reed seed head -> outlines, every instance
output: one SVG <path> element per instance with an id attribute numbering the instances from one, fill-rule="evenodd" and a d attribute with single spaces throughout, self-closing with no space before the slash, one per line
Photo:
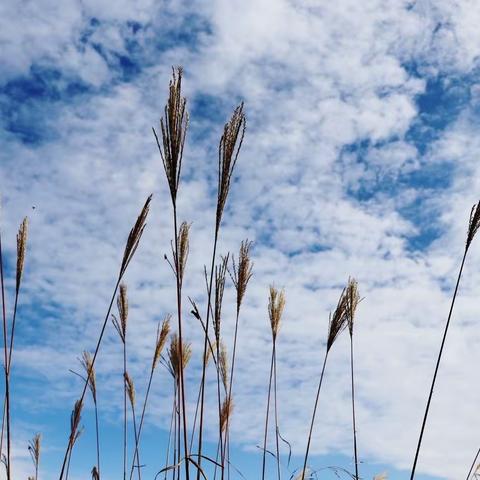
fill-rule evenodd
<path id="1" fill-rule="evenodd" d="M 358 304 L 360 301 L 360 296 L 358 290 L 358 282 L 353 278 L 349 278 L 345 293 L 346 297 L 346 312 L 347 320 L 350 336 L 353 336 L 353 330 L 354 324 L 355 314 Z"/>
<path id="2" fill-rule="evenodd" d="M 88 383 L 95 405 L 97 401 L 96 381 L 95 368 L 94 370 L 93 359 L 88 351 L 84 351 L 80 360 L 80 362 L 86 373 Z"/>
<path id="3" fill-rule="evenodd" d="M 120 271 L 120 278 L 123 276 L 137 248 L 143 233 L 144 229 L 146 225 L 146 220 L 149 211 L 152 195 L 150 195 L 147 199 L 137 219 L 135 224 L 131 230 L 128 237 L 125 248 L 121 266 Z"/>
<path id="4" fill-rule="evenodd" d="M 173 333 L 171 337 L 170 347 L 168 352 L 169 362 L 169 366 L 170 372 L 175 379 L 178 380 L 180 370 L 180 366 L 182 366 L 184 371 L 191 358 L 192 351 L 191 350 L 191 344 L 183 342 L 182 348 L 180 350 L 180 345 L 178 335 L 177 333 Z M 180 361 L 180 353 L 182 356 L 182 361 Z"/>
<path id="5" fill-rule="evenodd" d="M 471 210 L 468 229 L 467 235 L 466 246 L 467 251 L 472 241 L 480 226 L 480 202 L 473 205 Z"/>
<path id="6" fill-rule="evenodd" d="M 228 361 L 227 350 L 224 342 L 220 342 L 219 359 L 220 377 L 226 393 L 228 390 Z"/>
<path id="7" fill-rule="evenodd" d="M 215 337 L 217 344 L 219 343 L 220 339 L 220 334 L 221 320 L 223 299 L 225 284 L 225 280 L 228 262 L 229 255 L 227 253 L 227 256 L 222 258 L 221 264 L 215 267 L 215 305 L 213 322 Z"/>
<path id="8" fill-rule="evenodd" d="M 41 443 L 41 435 L 42 434 L 38 433 L 33 437 L 33 439 L 29 441 L 28 448 L 28 450 L 31 456 L 33 463 L 35 467 L 38 467 L 40 459 Z"/>
<path id="9" fill-rule="evenodd" d="M 161 327 L 159 326 L 157 329 L 157 333 L 155 349 L 153 358 L 152 363 L 152 371 L 155 369 L 157 364 L 160 359 L 163 350 L 170 330 L 170 325 L 171 315 L 167 315 L 163 321 Z"/>
<path id="10" fill-rule="evenodd" d="M 327 344 L 327 352 L 330 350 L 338 336 L 347 326 L 348 320 L 347 312 L 348 306 L 347 292 L 347 288 L 345 287 L 342 292 L 333 315 L 330 316 L 329 323 L 328 335 Z"/>
<path id="11" fill-rule="evenodd" d="M 16 286 L 16 294 L 18 294 L 20 287 L 22 277 L 24 268 L 25 255 L 27 242 L 28 232 L 28 219 L 29 218 L 25 217 L 19 228 L 17 236 L 17 253 Z"/>
<path id="12" fill-rule="evenodd" d="M 124 372 L 124 379 L 127 390 L 127 394 L 132 408 L 133 409 L 135 405 L 135 400 L 136 398 L 135 393 L 135 389 L 133 381 L 128 372 Z"/>
<path id="13" fill-rule="evenodd" d="M 189 235 L 190 225 L 183 221 L 179 229 L 178 238 L 178 275 L 181 284 L 183 281 L 183 279 L 189 252 Z"/>
<path id="14" fill-rule="evenodd" d="M 153 131 L 165 171 L 173 205 L 175 205 L 179 184 L 184 147 L 189 118 L 186 108 L 186 100 L 181 93 L 181 87 L 183 72 L 182 67 L 172 68 L 173 72 L 169 87 L 169 97 L 165 106 L 164 117 L 160 121 L 160 125 L 162 141 L 161 142 L 154 128 Z"/>
<path id="15" fill-rule="evenodd" d="M 220 140 L 218 152 L 218 189 L 216 219 L 216 230 L 219 231 L 223 213 L 228 195 L 233 172 L 242 144 L 244 136 L 246 124 L 246 119 L 243 110 L 243 101 L 234 111 L 232 116 L 229 122 L 225 124 L 223 134 Z"/>
<path id="16" fill-rule="evenodd" d="M 229 420 L 232 414 L 234 405 L 231 396 L 227 396 L 224 400 L 221 407 L 220 420 L 221 431 L 224 432 L 229 422 Z"/>
<path id="17" fill-rule="evenodd" d="M 273 340 L 275 341 L 279 330 L 282 316 L 285 304 L 285 295 L 284 290 L 279 291 L 272 284 L 269 291 L 269 301 L 268 308 L 271 327 Z"/>
<path id="18" fill-rule="evenodd" d="M 119 288 L 119 293 L 117 297 L 117 307 L 119 315 L 120 322 L 113 316 L 114 319 L 113 322 L 121 339 L 124 344 L 126 340 L 127 329 L 128 313 L 128 305 L 127 288 L 126 284 L 122 283 Z"/>
<path id="19" fill-rule="evenodd" d="M 238 266 L 232 254 L 232 272 L 228 271 L 236 290 L 236 295 L 237 315 L 239 312 L 246 290 L 249 281 L 252 276 L 253 263 L 251 262 L 250 255 L 250 250 L 252 242 L 247 239 L 241 242 L 238 261 Z"/>
<path id="20" fill-rule="evenodd" d="M 81 400 L 77 400 L 72 411 L 71 416 L 70 422 L 71 426 L 70 437 L 70 447 L 72 448 L 74 444 L 80 435 L 81 431 L 79 427 L 81 419 L 81 412 L 83 407 L 83 403 Z"/>

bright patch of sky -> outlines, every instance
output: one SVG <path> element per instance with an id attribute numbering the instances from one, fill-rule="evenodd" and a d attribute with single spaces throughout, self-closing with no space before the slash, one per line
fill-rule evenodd
<path id="1" fill-rule="evenodd" d="M 0 106 L 2 233 L 6 248 L 7 286 L 12 293 L 16 228 L 25 214 L 32 220 L 24 287 L 21 294 L 14 366 L 15 479 L 32 473 L 26 445 L 36 431 L 44 432 L 43 478 L 55 478 L 67 436 L 70 410 L 81 387 L 71 372 L 82 350 L 93 348 L 110 295 L 125 237 L 145 197 L 155 193 L 147 231 L 127 277 L 131 302 L 130 368 L 141 397 L 158 321 L 174 307 L 173 279 L 162 254 L 168 252 L 172 231 L 169 200 L 161 164 L 151 131 L 163 112 L 172 65 L 185 66 L 184 86 L 191 118 L 179 202 L 180 218 L 193 222 L 185 292 L 204 306 L 203 265 L 209 262 L 214 214 L 218 142 L 224 123 L 240 100 L 246 103 L 247 131 L 222 229 L 220 252 L 237 252 L 241 239 L 253 239 L 255 270 L 242 316 L 232 435 L 232 458 L 248 479 L 258 476 L 270 348 L 266 303 L 269 283 L 286 288 L 287 306 L 278 346 L 281 431 L 294 447 L 290 470 L 300 466 L 325 340 L 328 317 L 349 274 L 358 279 L 362 296 L 356 337 L 359 449 L 364 479 L 386 470 L 390 479 L 405 478 L 412 461 L 427 391 L 464 243 L 470 208 L 480 195 L 479 137 L 480 89 L 480 3 L 468 0 L 383 0 L 322 2 L 275 0 L 211 1 L 3 1 L 0 7 Z M 480 248 L 474 243 L 467 262 L 418 467 L 419 479 L 464 478 L 480 442 L 478 412 L 480 393 L 476 380 L 479 357 L 478 296 Z M 319 469 L 333 465 L 352 469 L 348 355 L 346 338 L 336 343 L 329 365 L 312 446 L 312 464 Z M 110 327 L 98 361 L 105 478 L 118 478 L 121 468 L 121 351 L 115 332 Z M 144 439 L 145 479 L 164 466 L 164 447 L 171 403 L 169 374 L 161 371 L 156 379 Z M 72 459 L 72 480 L 88 476 L 94 462 L 92 410 L 89 404 L 84 415 L 85 432 Z M 193 410 L 198 380 L 202 330 L 189 316 L 185 327 L 195 355 L 188 373 L 189 408 Z M 227 286 L 224 335 L 230 347 L 233 328 L 232 285 Z M 209 440 L 216 434 L 214 407 L 210 415 Z M 320 478 L 335 478 L 334 471 L 324 470 Z M 213 382 L 207 397 L 215 405 Z"/>

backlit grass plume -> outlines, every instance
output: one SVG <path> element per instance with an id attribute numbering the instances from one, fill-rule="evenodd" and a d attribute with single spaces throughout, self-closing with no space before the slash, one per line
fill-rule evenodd
<path id="1" fill-rule="evenodd" d="M 447 336 L 456 299 L 457 294 L 467 254 L 474 238 L 480 226 L 480 202 L 472 206 L 470 214 L 465 245 L 464 252 L 456 282 L 444 331 L 438 355 L 429 393 L 426 404 L 422 423 L 416 449 L 410 477 L 410 480 L 414 479 L 417 464 L 429 411 L 440 363 Z"/>
<path id="2" fill-rule="evenodd" d="M 189 121 L 188 114 L 186 107 L 186 100 L 182 95 L 181 89 L 182 85 L 183 70 L 181 67 L 173 68 L 173 73 L 169 88 L 169 95 L 167 103 L 165 107 L 164 116 L 160 121 L 161 137 L 163 138 L 160 140 L 154 128 L 153 131 L 164 168 L 168 183 L 172 200 L 175 205 L 176 201 L 180 178 L 185 140 Z"/>

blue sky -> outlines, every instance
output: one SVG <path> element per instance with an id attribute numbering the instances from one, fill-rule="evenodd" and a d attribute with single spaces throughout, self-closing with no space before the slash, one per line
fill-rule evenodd
<path id="1" fill-rule="evenodd" d="M 254 240 L 255 271 L 243 311 L 232 434 L 234 459 L 247 478 L 255 478 L 262 457 L 256 447 L 261 442 L 270 346 L 266 305 L 269 283 L 286 288 L 287 304 L 279 342 L 280 428 L 293 447 L 291 470 L 300 464 L 325 342 L 328 317 L 349 274 L 357 277 L 364 300 L 359 308 L 357 333 L 358 433 L 364 479 L 386 470 L 392 480 L 403 478 L 411 465 L 423 407 L 464 242 L 470 208 L 480 195 L 480 142 L 478 135 L 480 104 L 480 5 L 470 1 L 339 0 L 328 5 L 306 0 L 180 1 L 89 1 L 6 1 L 0 7 L 0 132 L 1 224 L 6 250 L 7 287 L 12 294 L 16 228 L 25 214 L 30 217 L 30 236 L 14 357 L 15 477 L 25 478 L 32 472 L 26 444 L 36 431 L 44 432 L 43 478 L 55 478 L 66 438 L 70 411 L 81 385 L 70 373 L 83 349 L 92 350 L 108 302 L 126 235 L 145 197 L 154 192 L 152 211 L 142 244 L 126 278 L 131 302 L 131 370 L 141 397 L 158 321 L 173 308 L 174 292 L 170 271 L 162 259 L 172 237 L 168 192 L 151 130 L 162 114 L 172 65 L 184 65 L 190 122 L 179 202 L 180 218 L 193 222 L 185 293 L 203 304 L 202 266 L 209 261 L 215 202 L 217 145 L 224 123 L 240 100 L 246 102 L 247 132 L 225 216 L 219 251 L 236 251 L 244 237 Z M 419 479 L 464 478 L 480 441 L 478 413 L 478 294 L 480 249 L 474 244 L 469 256 L 418 467 Z M 331 465 L 352 467 L 347 339 L 341 338 L 332 353 L 312 447 L 312 464 L 319 468 Z M 98 363 L 105 479 L 118 478 L 121 429 L 121 350 L 113 329 L 109 329 Z M 162 453 L 170 411 L 169 375 L 160 369 L 155 381 L 144 444 L 145 478 L 151 478 L 164 461 Z M 92 405 L 87 404 L 83 421 L 86 428 L 73 459 L 71 480 L 86 478 L 94 462 Z M 191 318 L 185 319 L 194 354 L 186 388 L 196 397 L 201 332 Z M 226 308 L 224 325 L 227 340 L 233 331 L 234 310 Z M 209 439 L 216 435 L 213 408 Z M 230 284 L 226 292 L 227 305 L 234 295 Z M 328 469 L 320 478 L 336 478 Z"/>

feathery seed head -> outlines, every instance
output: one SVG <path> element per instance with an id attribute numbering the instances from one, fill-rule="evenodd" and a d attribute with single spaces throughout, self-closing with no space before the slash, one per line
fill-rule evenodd
<path id="1" fill-rule="evenodd" d="M 219 360 L 220 376 L 226 393 L 228 390 L 228 359 L 226 347 L 223 341 L 220 344 L 219 356 Z"/>
<path id="2" fill-rule="evenodd" d="M 146 225 L 146 219 L 148 215 L 150 205 L 152 197 L 151 194 L 147 199 L 138 217 L 134 226 L 131 230 L 128 237 L 125 248 L 121 266 L 120 271 L 120 278 L 123 276 L 137 248 Z"/>
<path id="3" fill-rule="evenodd" d="M 172 202 L 175 206 L 179 184 L 185 140 L 188 126 L 188 113 L 186 110 L 186 100 L 181 94 L 181 86 L 183 71 L 182 67 L 172 68 L 173 72 L 172 79 L 169 86 L 169 97 L 165 108 L 164 117 L 160 121 L 160 125 L 162 141 L 161 142 L 154 128 L 153 131 L 162 161 L 170 191 Z"/>
<path id="4" fill-rule="evenodd" d="M 160 358 L 168 336 L 170 329 L 170 325 L 171 315 L 167 315 L 163 321 L 161 327 L 159 326 L 157 330 L 156 344 L 152 364 L 152 370 L 154 370 Z"/>
<path id="5" fill-rule="evenodd" d="M 129 398 L 130 403 L 133 409 L 135 405 L 135 389 L 133 381 L 128 372 L 124 372 L 124 379 L 127 390 L 127 394 Z"/>
<path id="6" fill-rule="evenodd" d="M 253 242 L 244 239 L 241 243 L 238 262 L 238 266 L 235 262 L 233 255 L 232 256 L 232 272 L 228 271 L 236 290 L 237 296 L 236 302 L 237 306 L 237 315 L 240 310 L 241 305 L 245 294 L 248 283 L 252 275 L 253 264 L 250 258 L 250 249 Z"/>
<path id="7" fill-rule="evenodd" d="M 88 384 L 91 391 L 94 402 L 95 404 L 97 400 L 96 381 L 95 368 L 94 370 L 93 360 L 89 352 L 85 350 L 82 354 L 82 359 L 79 360 L 86 373 L 87 377 Z"/>
<path id="8" fill-rule="evenodd" d="M 270 288 L 269 301 L 268 308 L 271 327 L 273 339 L 275 341 L 279 330 L 282 316 L 285 304 L 285 295 L 284 290 L 279 291 L 272 285 Z"/>
<path id="9" fill-rule="evenodd" d="M 245 115 L 243 111 L 243 101 L 234 111 L 232 116 L 229 122 L 225 124 L 223 134 L 220 140 L 218 152 L 218 189 L 216 219 L 216 230 L 219 230 L 230 186 L 232 174 L 238 157 L 243 140 L 245 131 L 246 123 Z"/>
<path id="10" fill-rule="evenodd" d="M 229 255 L 225 256 L 227 257 L 222 257 L 222 261 L 220 265 L 215 267 L 215 305 L 213 322 L 216 342 L 219 343 L 220 337 L 221 315 L 226 274 Z"/>
<path id="11" fill-rule="evenodd" d="M 28 232 L 28 219 L 26 216 L 19 228 L 17 236 L 17 258 L 16 281 L 16 293 L 18 294 L 20 287 L 24 266 L 26 248 Z"/>
<path id="12" fill-rule="evenodd" d="M 81 433 L 79 426 L 81 419 L 81 412 L 83 407 L 83 403 L 81 400 L 77 400 L 72 411 L 71 416 L 70 422 L 71 426 L 70 437 L 70 447 L 72 447 L 77 439 Z"/>
<path id="13" fill-rule="evenodd" d="M 330 350 L 338 336 L 347 326 L 348 321 L 347 312 L 348 304 L 347 295 L 346 293 L 348 288 L 344 288 L 342 292 L 333 315 L 330 316 L 329 323 L 328 335 L 327 344 L 327 352 Z"/>
<path id="14" fill-rule="evenodd" d="M 360 296 L 358 290 L 358 282 L 353 278 L 349 278 L 345 293 L 346 297 L 346 313 L 348 326 L 350 335 L 353 336 L 353 331 L 354 321 L 356 309 L 360 300 Z"/>
<path id="15" fill-rule="evenodd" d="M 179 229 L 178 240 L 178 253 L 179 257 L 178 260 L 178 274 L 181 284 L 183 281 L 184 274 L 189 252 L 189 235 L 190 225 L 183 221 Z"/>
<path id="16" fill-rule="evenodd" d="M 175 379 L 178 380 L 180 371 L 180 366 L 182 366 L 184 371 L 190 360 L 192 352 L 190 344 L 184 342 L 180 350 L 180 344 L 177 332 L 171 335 L 171 340 L 170 347 L 168 352 L 169 362 L 169 366 L 170 372 Z M 180 361 L 180 353 L 181 355 L 182 361 Z"/>
<path id="17" fill-rule="evenodd" d="M 127 326 L 128 314 L 128 306 L 127 287 L 125 283 L 120 284 L 119 293 L 117 297 L 117 306 L 119 314 L 120 322 L 120 329 L 119 333 L 121 338 L 124 343 L 126 339 Z"/>
<path id="18" fill-rule="evenodd" d="M 233 411 L 233 407 L 234 405 L 231 396 L 227 396 L 224 400 L 221 407 L 220 420 L 221 431 L 224 432 L 228 423 L 229 423 L 229 418 L 230 418 Z"/>
<path id="19" fill-rule="evenodd" d="M 472 241 L 480 226 L 480 202 L 472 206 L 471 210 L 468 229 L 467 235 L 466 246 L 467 251 Z"/>
<path id="20" fill-rule="evenodd" d="M 42 434 L 38 433 L 33 437 L 33 439 L 29 441 L 28 448 L 28 450 L 31 456 L 33 463 L 36 467 L 38 467 L 40 459 L 41 435 Z"/>

